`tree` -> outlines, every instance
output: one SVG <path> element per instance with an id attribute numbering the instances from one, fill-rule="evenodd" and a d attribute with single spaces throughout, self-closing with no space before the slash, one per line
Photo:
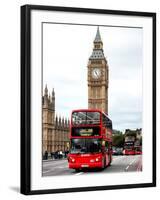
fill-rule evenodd
<path id="1" fill-rule="evenodd" d="M 113 129 L 115 130 L 112 131 L 113 135 L 118 134 L 122 134 L 122 132 L 118 130 Z"/>
<path id="2" fill-rule="evenodd" d="M 113 134 L 112 141 L 113 146 L 118 147 L 123 147 L 124 143 L 124 136 L 121 131 L 114 130 Z"/>
<path id="3" fill-rule="evenodd" d="M 140 144 L 142 147 L 142 137 L 140 137 Z"/>

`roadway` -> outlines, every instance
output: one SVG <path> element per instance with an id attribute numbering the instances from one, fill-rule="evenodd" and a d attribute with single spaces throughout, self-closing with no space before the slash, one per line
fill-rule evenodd
<path id="1" fill-rule="evenodd" d="M 69 169 L 68 166 L 68 162 L 66 159 L 54 160 L 43 161 L 42 166 L 42 176 L 50 176 L 69 175 L 81 175 L 95 173 L 107 173 L 126 172 L 131 172 L 142 171 L 142 155 L 132 155 L 128 156 L 113 156 L 113 159 L 111 165 L 103 170 L 85 170 L 78 172 L 77 172 L 73 169 Z"/>

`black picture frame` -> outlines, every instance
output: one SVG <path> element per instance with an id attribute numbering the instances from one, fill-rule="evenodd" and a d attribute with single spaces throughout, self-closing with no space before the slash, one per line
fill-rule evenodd
<path id="1" fill-rule="evenodd" d="M 21 7 L 21 148 L 21 176 L 20 189 L 21 193 L 26 195 L 41 194 L 57 193 L 74 192 L 86 191 L 103 190 L 122 189 L 133 188 L 156 187 L 156 13 L 145 12 L 129 11 L 114 10 L 96 9 L 84 8 L 62 7 L 53 6 L 35 5 L 25 5 Z M 153 103 L 152 108 L 152 124 L 153 122 L 152 137 L 153 144 L 152 155 L 153 158 L 152 163 L 152 183 L 148 183 L 117 185 L 100 186 L 90 187 L 66 188 L 43 190 L 32 190 L 31 187 L 31 125 L 31 83 L 31 46 L 31 10 L 38 10 L 68 12 L 73 13 L 71 12 L 94 14 L 120 15 L 125 16 L 137 16 L 148 17 L 152 18 L 153 25 L 152 30 L 152 49 L 153 47 L 152 55 L 153 59 L 152 66 L 153 73 L 152 74 L 152 86 L 152 99 Z"/>

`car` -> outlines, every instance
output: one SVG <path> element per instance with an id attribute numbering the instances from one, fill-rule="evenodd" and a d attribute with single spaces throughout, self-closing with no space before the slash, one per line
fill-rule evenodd
<path id="1" fill-rule="evenodd" d="M 116 155 L 116 150 L 114 148 L 112 151 L 112 155 Z"/>
<path id="2" fill-rule="evenodd" d="M 114 148 L 112 152 L 112 155 L 123 155 L 123 148 Z"/>

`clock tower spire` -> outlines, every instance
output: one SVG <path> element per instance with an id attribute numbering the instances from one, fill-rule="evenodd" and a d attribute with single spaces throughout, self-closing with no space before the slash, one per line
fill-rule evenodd
<path id="1" fill-rule="evenodd" d="M 103 48 L 103 44 L 100 33 L 99 27 L 97 27 L 96 37 L 95 38 L 93 44 L 94 44 L 92 53 L 89 59 L 88 66 L 87 64 L 88 72 L 88 108 L 93 109 L 99 109 L 103 111 L 107 114 L 108 114 L 108 66 L 107 61 L 104 55 Z"/>

